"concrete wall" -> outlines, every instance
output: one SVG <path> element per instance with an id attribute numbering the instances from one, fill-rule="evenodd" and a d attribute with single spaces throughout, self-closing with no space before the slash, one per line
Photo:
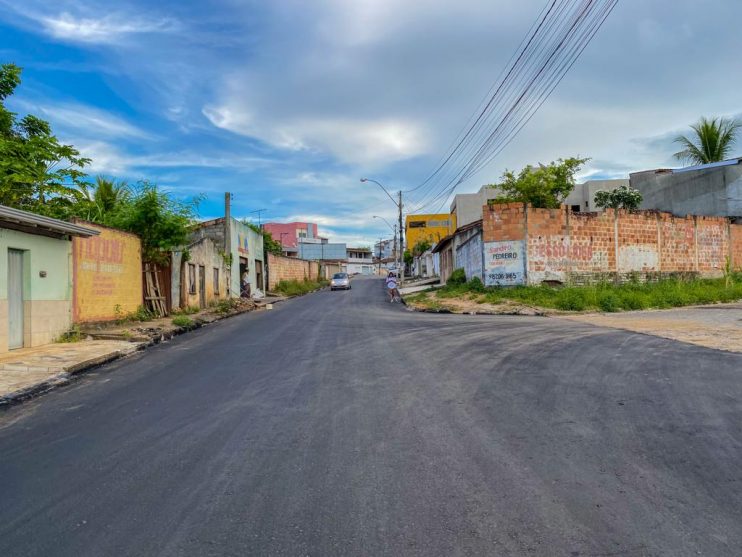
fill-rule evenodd
<path id="1" fill-rule="evenodd" d="M 344 243 L 299 243 L 299 258 L 307 260 L 345 260 L 347 257 L 347 245 Z"/>
<path id="2" fill-rule="evenodd" d="M 100 235 L 87 238 L 75 237 L 72 242 L 73 254 L 73 320 L 80 323 L 113 320 L 124 314 L 136 311 L 137 307 L 143 304 L 141 244 L 139 236 L 85 221 L 77 221 L 86 227 L 101 231 Z"/>
<path id="3" fill-rule="evenodd" d="M 0 353 L 8 351 L 8 281 L 7 270 L 9 249 L 24 250 L 24 279 L 23 283 L 24 297 L 24 346 L 37 346 L 52 342 L 70 327 L 72 320 L 72 271 L 72 243 L 68 240 L 58 239 L 0 228 Z"/>
<path id="4" fill-rule="evenodd" d="M 318 262 L 268 254 L 268 264 L 269 268 L 268 281 L 268 290 L 273 291 L 278 283 L 282 281 L 295 280 L 299 281 L 310 280 L 317 280 L 320 272 L 320 266 Z"/>
<path id="5" fill-rule="evenodd" d="M 177 272 L 180 276 L 178 282 L 179 286 L 178 297 L 173 299 L 173 306 L 179 300 L 178 307 L 199 306 L 204 307 L 229 296 L 229 284 L 230 276 L 220 249 L 210 238 L 203 238 L 188 246 L 189 259 L 183 268 L 179 265 Z M 199 291 L 199 277 L 202 270 L 203 266 L 205 291 L 205 297 L 202 301 Z M 218 271 L 218 284 L 215 284 L 214 270 Z M 193 265 L 194 273 L 189 270 L 189 265 Z M 195 284 L 191 285 L 191 278 L 195 278 Z"/>
<path id="6" fill-rule="evenodd" d="M 452 215 L 448 213 L 440 214 L 423 214 L 407 215 L 405 223 L 405 244 L 407 249 L 411 251 L 418 243 L 427 240 L 431 245 L 435 245 L 443 238 L 450 234 L 455 227 L 452 223 L 453 219 Z M 422 225 L 424 226 L 413 226 L 414 224 Z"/>
<path id="7" fill-rule="evenodd" d="M 461 194 L 457 194 L 454 199 L 451 205 L 451 212 L 454 216 L 453 230 L 463 227 L 482 218 L 482 206 L 487 204 L 488 200 L 496 198 L 500 193 L 499 188 L 483 186 L 477 193 Z"/>
<path id="8" fill-rule="evenodd" d="M 691 214 L 710 216 L 742 217 L 742 162 L 733 165 L 708 167 L 695 170 L 682 170 L 678 171 L 666 170 L 648 171 L 630 174 L 630 185 L 641 192 L 643 196 L 642 209 L 653 209 L 669 212 L 679 216 Z"/>
<path id="9" fill-rule="evenodd" d="M 596 207 L 594 202 L 595 194 L 599 191 L 610 191 L 622 186 L 629 186 L 629 179 L 615 179 L 611 180 L 589 180 L 583 183 L 576 185 L 574 190 L 570 194 L 562 203 L 568 206 L 579 205 L 582 212 L 596 211 L 601 210 Z"/>
<path id="10" fill-rule="evenodd" d="M 510 275 L 521 271 L 528 284 L 537 284 L 547 280 L 565 283 L 580 283 L 609 278 L 626 279 L 637 275 L 644 279 L 680 273 L 689 273 L 706 277 L 721 277 L 729 257 L 733 268 L 742 268 L 742 225 L 731 224 L 727 219 L 720 217 L 692 216 L 680 218 L 667 213 L 649 212 L 633 213 L 609 210 L 602 213 L 574 214 L 564 206 L 557 210 L 527 208 L 519 203 L 484 206 L 485 268 L 488 253 L 497 254 L 499 263 Z M 512 245 L 506 250 L 504 245 L 507 241 Z M 523 255 L 517 256 L 521 248 Z"/>
<path id="11" fill-rule="evenodd" d="M 265 291 L 265 270 L 263 237 L 251 228 L 232 217 L 230 227 L 232 262 L 230 273 L 231 278 L 230 289 L 231 297 L 240 297 L 240 257 L 248 260 L 249 278 L 253 294 L 256 288 Z M 256 273 L 256 261 L 263 262 L 263 282 L 258 284 Z"/>
<path id="12" fill-rule="evenodd" d="M 467 280 L 476 277 L 482 279 L 483 273 L 483 247 L 481 230 L 476 229 L 475 234 L 471 236 L 456 247 L 456 260 L 455 267 L 464 269 Z"/>

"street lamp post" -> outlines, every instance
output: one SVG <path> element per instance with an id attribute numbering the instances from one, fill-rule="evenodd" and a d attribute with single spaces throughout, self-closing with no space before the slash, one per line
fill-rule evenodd
<path id="1" fill-rule="evenodd" d="M 389 192 L 381 183 L 375 180 L 366 178 L 360 178 L 361 183 L 370 182 L 374 183 L 377 185 L 383 190 L 398 209 L 399 229 L 399 240 L 400 264 L 399 269 L 402 269 L 402 255 L 404 243 L 403 232 L 403 227 L 402 210 L 403 206 L 402 197 L 402 191 L 398 191 L 398 200 L 395 200 L 393 196 Z M 399 278 L 401 283 L 404 273 L 401 273 Z"/>

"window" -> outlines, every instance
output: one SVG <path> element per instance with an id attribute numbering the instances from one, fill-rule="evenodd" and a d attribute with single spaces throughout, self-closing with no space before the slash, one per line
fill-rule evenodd
<path id="1" fill-rule="evenodd" d="M 196 294 L 196 268 L 195 264 L 190 264 L 189 262 L 188 266 L 189 294 Z"/>
<path id="2" fill-rule="evenodd" d="M 427 223 L 429 227 L 448 227 L 450 223 L 449 220 L 431 220 Z"/>
<path id="3" fill-rule="evenodd" d="M 425 228 L 426 226 L 426 222 L 424 221 L 410 221 L 409 226 L 411 228 Z"/>
<path id="4" fill-rule="evenodd" d="M 581 207 L 579 206 L 581 205 L 577 204 L 575 205 L 571 205 L 571 211 L 574 212 L 580 212 Z"/>
<path id="5" fill-rule="evenodd" d="M 214 294 L 219 294 L 219 269 L 217 268 L 213 268 L 213 286 Z"/>

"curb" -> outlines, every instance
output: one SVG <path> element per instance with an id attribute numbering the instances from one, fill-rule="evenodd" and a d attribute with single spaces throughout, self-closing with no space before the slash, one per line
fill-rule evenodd
<path id="1" fill-rule="evenodd" d="M 113 361 L 126 357 L 175 337 L 220 321 L 257 310 L 257 308 L 251 310 L 231 313 L 219 316 L 215 319 L 207 321 L 201 320 L 194 320 L 193 326 L 187 327 L 180 327 L 164 332 L 157 337 L 146 340 L 132 342 L 132 349 L 123 349 L 100 356 L 94 357 L 72 365 L 64 371 L 57 374 L 37 384 L 0 396 L 0 412 L 21 403 L 44 394 L 59 387 L 67 385 L 80 376 Z"/>
<path id="2" fill-rule="evenodd" d="M 40 383 L 0 396 L 0 410 L 6 409 L 12 406 L 44 394 L 54 389 L 71 383 L 77 376 L 101 366 L 112 361 L 125 357 L 143 349 L 144 345 L 135 345 L 132 350 L 124 349 L 120 350 L 79 362 L 71 366 L 65 371 L 57 374 Z"/>

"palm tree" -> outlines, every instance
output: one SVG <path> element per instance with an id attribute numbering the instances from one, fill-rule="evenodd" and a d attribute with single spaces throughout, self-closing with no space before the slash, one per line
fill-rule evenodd
<path id="1" fill-rule="evenodd" d="M 696 135 L 691 139 L 683 135 L 676 137 L 675 142 L 680 144 L 684 148 L 673 155 L 678 159 L 693 164 L 704 164 L 721 161 L 728 158 L 735 143 L 738 130 L 742 127 L 742 122 L 734 119 L 720 118 L 710 118 L 702 117 L 699 122 L 691 126 Z"/>
<path id="2" fill-rule="evenodd" d="M 119 182 L 97 175 L 95 185 L 84 183 L 79 184 L 79 198 L 84 208 L 80 216 L 88 220 L 102 224 L 109 224 L 112 216 L 131 196 L 131 189 L 126 182 Z"/>

